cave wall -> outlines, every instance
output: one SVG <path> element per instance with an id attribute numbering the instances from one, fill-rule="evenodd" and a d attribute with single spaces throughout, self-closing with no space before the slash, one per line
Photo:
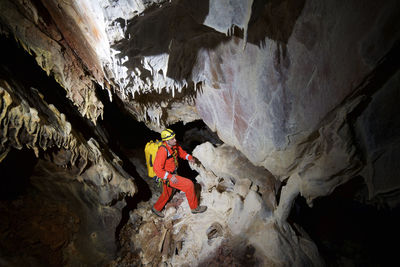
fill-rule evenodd
<path id="1" fill-rule="evenodd" d="M 325 124 L 329 123 L 328 113 L 337 112 L 339 106 L 346 102 L 346 97 L 356 90 L 377 64 L 379 59 L 387 54 L 399 37 L 395 26 L 400 22 L 394 18 L 398 9 L 396 2 L 378 4 L 374 2 L 354 3 L 331 1 L 322 3 L 317 1 L 307 1 L 286 43 L 283 47 L 270 36 L 266 36 L 265 44 L 260 47 L 249 43 L 241 50 L 245 43 L 241 40 L 232 40 L 229 44 L 221 45 L 213 52 L 205 51 L 199 55 L 204 65 L 199 72 L 209 79 L 203 87 L 203 93 L 198 96 L 196 103 L 197 110 L 208 126 L 217 132 L 222 140 L 238 148 L 255 164 L 264 166 L 274 174 L 280 176 L 287 176 L 295 172 L 302 172 L 305 178 L 308 172 L 300 166 L 304 156 L 304 151 L 299 151 L 299 146 L 312 145 L 308 138 Z M 392 35 L 383 37 L 383 28 L 392 31 Z M 373 53 L 366 53 L 367 49 L 372 49 Z M 271 13 L 280 11 L 272 8 Z"/>
<path id="2" fill-rule="evenodd" d="M 36 1 L 32 2 L 18 1 L 1 1 L 0 6 L 0 15 L 2 27 L 2 33 L 13 36 L 28 52 L 34 56 L 39 66 L 55 79 L 67 92 L 67 98 L 71 100 L 82 115 L 96 123 L 97 118 L 102 115 L 103 105 L 95 93 L 95 85 L 92 80 L 91 75 L 97 79 L 100 84 L 104 76 L 97 51 L 92 45 L 102 41 L 102 32 L 92 20 L 89 14 L 95 15 L 94 10 L 81 17 L 83 8 L 90 8 L 83 6 L 65 2 L 49 1 Z"/>
<path id="3" fill-rule="evenodd" d="M 127 109 L 139 120 L 146 121 L 147 126 L 158 131 L 165 125 L 179 121 L 189 122 L 201 117 L 211 129 L 216 130 L 223 141 L 238 148 L 256 165 L 264 166 L 278 176 L 289 176 L 298 164 L 299 152 L 295 149 L 324 124 L 324 118 L 344 101 L 346 97 L 356 89 L 398 39 L 397 1 L 378 3 L 370 1 L 364 3 L 297 1 L 230 1 L 222 5 L 217 1 L 140 1 L 136 2 L 122 1 L 112 4 L 102 0 L 96 4 L 89 1 L 71 2 L 71 6 L 62 4 L 55 8 L 53 1 L 36 2 L 18 9 L 19 1 L 12 5 L 5 0 L 3 10 L 11 10 L 3 14 L 3 25 L 9 26 L 2 31 L 12 34 L 32 52 L 36 46 L 43 50 L 34 52 L 38 63 L 58 80 L 68 91 L 68 97 L 86 114 L 95 121 L 101 114 L 102 105 L 94 95 L 92 82 L 82 82 L 91 76 L 106 89 L 112 83 L 115 95 L 123 100 Z M 76 75 L 82 68 L 88 71 L 69 81 L 81 81 L 74 85 L 56 77 Z M 43 38 L 34 38 L 33 31 L 46 34 Z M 66 61 L 73 61 L 76 67 L 63 67 Z M 20 27 L 12 27 L 11 19 L 20 23 Z M 66 59 L 47 58 L 59 55 L 64 54 Z M 21 16 L 32 17 L 33 25 Z M 39 20 L 41 13 L 46 14 L 46 20 Z M 45 44 L 36 43 L 44 39 L 49 41 Z M 32 31 L 18 32 L 29 27 Z M 81 89 L 83 84 L 92 89 Z M 67 57 L 69 49 L 75 52 Z M 52 62 L 48 67 L 42 62 Z M 56 30 L 59 38 L 53 37 Z"/>
<path id="4" fill-rule="evenodd" d="M 358 137 L 360 150 L 362 150 L 365 156 L 365 165 L 362 174 L 365 178 L 367 182 L 369 194 L 369 198 L 377 198 L 381 205 L 387 205 L 393 208 L 399 204 L 398 195 L 400 186 L 398 176 L 398 166 L 397 161 L 399 153 L 399 138 L 400 122 L 397 116 L 388 116 L 388 114 L 397 114 L 398 108 L 397 104 L 400 99 L 399 91 L 399 72 L 397 72 L 383 83 L 382 89 L 373 95 L 368 106 L 356 122 L 356 133 Z M 382 131 L 377 131 L 377 129 L 382 129 Z"/>
<path id="5" fill-rule="evenodd" d="M 4 262 L 17 265 L 26 264 L 44 265 L 75 264 L 101 264 L 112 259 L 116 252 L 116 228 L 121 219 L 121 211 L 125 204 L 123 197 L 127 195 L 133 196 L 137 190 L 131 176 L 122 168 L 121 161 L 107 146 L 102 146 L 93 138 L 86 139 L 84 134 L 71 124 L 65 114 L 61 113 L 53 104 L 48 104 L 39 90 L 32 87 L 25 87 L 29 83 L 29 79 L 22 82 L 14 80 L 14 73 L 6 66 L 0 65 L 0 108 L 1 139 L 0 153 L 2 161 L 15 151 L 29 151 L 37 161 L 24 157 L 16 158 L 7 164 L 7 173 L 2 173 L 2 179 L 9 179 L 14 181 L 4 180 L 1 201 L 2 222 L 1 233 L 2 237 L 1 246 L 5 254 L 1 255 Z M 23 175 L 18 171 L 12 171 L 16 168 L 28 168 L 32 166 L 32 173 Z M 17 184 L 17 194 L 7 197 L 14 189 L 12 184 Z M 26 255 L 18 260 L 18 254 Z M 43 253 L 47 249 L 49 253 Z"/>

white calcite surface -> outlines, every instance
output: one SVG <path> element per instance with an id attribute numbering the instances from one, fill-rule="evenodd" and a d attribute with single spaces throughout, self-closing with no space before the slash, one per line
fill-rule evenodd
<path id="1" fill-rule="evenodd" d="M 205 143 L 196 147 L 194 155 L 203 163 L 191 165 L 199 174 L 196 178 L 197 182 L 201 187 L 201 204 L 208 207 L 207 212 L 200 214 L 191 214 L 184 192 L 176 193 L 163 211 L 165 218 L 159 218 L 152 214 L 150 209 L 160 192 L 156 193 L 154 198 L 148 203 L 141 203 L 136 211 L 131 213 L 131 219 L 127 227 L 136 227 L 137 234 L 131 236 L 131 245 L 140 250 L 139 256 L 141 264 L 164 264 L 176 266 L 210 264 L 223 263 L 217 259 L 235 264 L 247 259 L 248 262 L 256 261 L 259 266 L 287 266 L 311 264 L 315 266 L 323 266 L 316 247 L 306 234 L 300 229 L 296 232 L 284 221 L 277 220 L 274 214 L 275 210 L 274 203 L 267 203 L 262 194 L 252 188 L 252 180 L 257 181 L 257 176 L 262 173 L 254 171 L 255 167 L 245 160 L 241 162 L 242 155 L 236 150 L 225 145 L 209 150 L 210 143 Z M 222 255 L 217 252 L 222 248 L 229 250 L 227 244 L 237 242 L 241 244 L 237 249 L 236 255 L 228 256 L 228 252 Z M 241 259 L 242 251 L 248 245 L 255 249 L 254 253 L 247 258 Z M 238 163 L 242 166 L 243 172 L 248 171 L 248 178 L 241 177 L 241 174 L 234 171 Z M 130 258 L 120 258 L 111 266 L 118 266 L 117 262 L 128 264 Z M 222 165 L 217 159 L 225 153 L 227 161 Z M 213 171 L 218 170 L 223 174 L 230 173 L 230 178 L 219 176 Z M 235 184 L 223 182 L 225 178 L 234 180 Z M 210 158 L 217 160 L 205 162 L 201 160 Z M 263 191 L 266 195 L 268 190 L 274 191 L 273 187 Z"/>
<path id="2" fill-rule="evenodd" d="M 341 20 L 337 22 L 333 29 L 335 10 L 341 7 L 333 1 L 322 3 L 315 1 L 307 1 L 303 11 L 294 27 L 292 36 L 289 38 L 285 58 L 278 54 L 279 47 L 274 40 L 266 38 L 264 47 L 248 43 L 243 51 L 243 40 L 233 40 L 222 44 L 212 51 L 204 50 L 199 51 L 198 61 L 203 63 L 195 67 L 193 71 L 194 78 L 200 75 L 205 79 L 202 93 L 196 98 L 196 107 L 201 117 L 212 130 L 217 131 L 220 138 L 225 142 L 239 149 L 256 165 L 262 165 L 276 175 L 286 175 L 298 156 L 294 151 L 298 144 L 304 141 L 311 133 L 319 128 L 323 118 L 342 101 L 369 72 L 372 66 L 366 63 L 363 55 L 359 53 L 357 43 L 364 47 L 369 41 L 366 35 L 375 21 L 363 19 L 366 13 L 379 11 L 383 15 L 391 7 L 371 4 L 375 9 L 368 10 L 367 6 L 359 7 L 350 3 L 341 14 Z M 321 21 L 317 18 L 326 13 L 330 15 Z M 318 34 L 331 33 L 324 38 Z M 353 19 L 360 22 L 352 25 Z M 382 48 L 382 55 L 388 51 Z M 360 8 L 366 12 L 359 12 Z M 342 65 L 345 59 L 346 65 Z"/>
<path id="3" fill-rule="evenodd" d="M 229 34 L 234 25 L 245 30 L 245 38 L 247 35 L 247 29 L 248 25 L 251 15 L 251 11 L 253 0 L 244 0 L 246 1 L 238 0 L 210 0 L 209 3 L 209 11 L 203 24 L 223 33 Z"/>
<path id="4" fill-rule="evenodd" d="M 236 192 L 243 197 L 245 197 L 250 189 L 251 188 L 258 190 L 261 194 L 267 205 L 272 209 L 276 207 L 276 203 L 275 199 L 278 183 L 271 173 L 265 169 L 260 167 L 256 167 L 250 163 L 248 159 L 241 153 L 234 148 L 225 144 L 217 147 L 214 147 L 211 143 L 207 142 L 197 147 L 193 152 L 194 156 L 200 160 L 207 170 L 212 171 L 217 177 L 225 179 L 220 185 Z"/>
<path id="5" fill-rule="evenodd" d="M 244 47 L 245 40 L 233 38 L 227 42 L 223 42 L 211 51 L 206 49 L 200 50 L 198 54 L 198 63 L 193 70 L 193 79 L 203 80 L 203 87 L 196 99 L 196 107 L 202 119 L 224 142 L 237 148 L 256 166 L 263 166 L 282 181 L 293 175 L 302 178 L 292 196 L 287 199 L 293 200 L 298 193 L 307 198 L 309 205 L 317 197 L 329 194 L 339 185 L 354 177 L 360 170 L 361 163 L 347 117 L 361 101 L 348 98 L 377 64 L 376 58 L 384 56 L 391 46 L 373 40 L 371 36 L 378 36 L 383 27 L 390 24 L 390 19 L 384 18 L 395 4 L 393 2 L 382 5 L 371 1 L 364 5 L 353 3 L 340 5 L 336 2 L 307 1 L 299 17 L 293 27 L 292 33 L 283 48 L 275 39 L 273 35 L 266 37 L 262 44 L 247 43 Z M 365 52 L 366 47 L 375 47 L 373 55 Z M 393 45 L 398 32 L 396 36 L 387 40 Z M 336 14 L 340 14 L 340 20 L 336 20 Z M 288 203 L 289 210 L 292 203 Z"/>

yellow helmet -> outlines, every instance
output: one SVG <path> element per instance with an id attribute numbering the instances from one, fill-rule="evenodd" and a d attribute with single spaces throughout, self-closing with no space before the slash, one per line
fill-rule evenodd
<path id="1" fill-rule="evenodd" d="M 161 132 L 161 137 L 163 141 L 166 141 L 171 139 L 175 137 L 175 135 L 174 131 L 173 131 L 169 129 L 166 129 Z"/>

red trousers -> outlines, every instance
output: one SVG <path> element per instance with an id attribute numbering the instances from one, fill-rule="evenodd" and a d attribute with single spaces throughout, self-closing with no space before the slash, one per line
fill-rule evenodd
<path id="1" fill-rule="evenodd" d="M 195 193 L 194 185 L 192 181 L 188 179 L 178 175 L 176 175 L 178 182 L 173 184 L 171 180 L 168 187 L 164 182 L 163 185 L 163 189 L 162 193 L 157 201 L 154 205 L 154 208 L 159 211 L 161 211 L 164 207 L 168 201 L 171 195 L 173 190 L 172 188 L 175 188 L 180 190 L 184 192 L 188 201 L 189 205 L 191 209 L 194 209 L 198 207 L 198 200 Z"/>

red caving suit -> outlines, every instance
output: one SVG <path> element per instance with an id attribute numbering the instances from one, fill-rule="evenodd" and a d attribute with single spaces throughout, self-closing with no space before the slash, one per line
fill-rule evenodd
<path id="1" fill-rule="evenodd" d="M 189 179 L 183 177 L 176 174 L 178 156 L 183 159 L 190 160 L 192 159 L 192 156 L 182 149 L 178 144 L 172 147 L 171 147 L 165 142 L 163 142 L 163 146 L 160 146 L 157 152 L 153 167 L 154 170 L 157 176 L 162 179 L 167 179 L 169 180 L 174 173 L 178 181 L 175 185 L 171 180 L 168 187 L 165 182 L 163 185 L 163 191 L 156 203 L 154 204 L 154 208 L 159 211 L 163 209 L 170 197 L 173 190 L 171 187 L 178 189 L 185 192 L 190 208 L 193 209 L 197 208 L 198 204 L 198 201 L 196 196 L 193 182 Z M 166 148 L 168 149 L 168 154 L 167 152 Z M 175 151 L 175 157 L 173 156 Z M 168 159 L 169 154 L 170 156 Z"/>

